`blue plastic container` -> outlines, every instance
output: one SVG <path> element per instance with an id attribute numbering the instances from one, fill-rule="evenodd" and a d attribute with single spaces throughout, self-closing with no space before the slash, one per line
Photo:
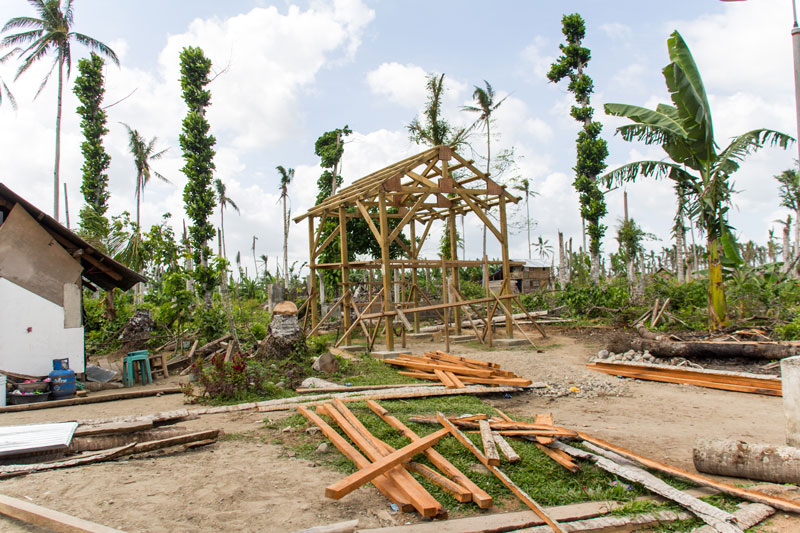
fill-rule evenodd
<path id="1" fill-rule="evenodd" d="M 53 371 L 49 374 L 51 391 L 53 399 L 62 399 L 70 397 L 74 395 L 76 391 L 76 376 L 74 370 L 69 369 L 69 358 L 57 359 L 52 360 L 53 366 Z"/>

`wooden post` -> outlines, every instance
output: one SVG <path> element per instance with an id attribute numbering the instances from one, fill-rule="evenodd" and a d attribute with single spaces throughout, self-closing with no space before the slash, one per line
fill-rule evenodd
<path id="1" fill-rule="evenodd" d="M 415 232 L 416 221 L 412 219 L 410 222 L 410 231 L 411 249 L 413 253 L 412 259 L 414 262 L 411 268 L 412 284 L 413 304 L 415 308 L 419 306 L 419 294 L 417 270 L 417 266 L 416 261 L 418 260 L 419 252 L 416 241 L 416 230 Z M 414 333 L 419 333 L 420 326 L 418 313 L 414 313 L 413 322 L 413 329 Z"/>
<path id="2" fill-rule="evenodd" d="M 442 302 L 447 305 L 448 302 L 448 290 L 447 271 L 444 256 L 441 260 L 442 284 Z M 444 314 L 444 328 L 445 352 L 450 352 L 449 325 L 449 307 L 446 306 L 443 310 Z"/>
<path id="3" fill-rule="evenodd" d="M 349 278 L 349 265 L 346 228 L 347 219 L 344 206 L 340 206 L 338 212 L 339 217 L 341 276 L 343 298 L 342 303 L 343 327 L 345 331 L 349 331 L 350 322 L 351 294 L 349 290 L 350 285 Z M 347 333 L 344 341 L 347 345 L 351 345 L 351 335 Z"/>
<path id="4" fill-rule="evenodd" d="M 784 412 L 786 423 L 786 441 L 789 446 L 800 447 L 800 356 L 794 356 L 785 358 L 781 360 L 781 369 L 782 389 Z"/>
<path id="5" fill-rule="evenodd" d="M 451 279 L 451 285 L 455 290 L 459 290 L 459 270 L 457 256 L 457 238 L 455 218 L 455 214 L 451 212 L 448 218 L 448 222 L 450 237 L 450 252 L 451 260 L 453 263 Z M 461 334 L 461 307 L 455 307 L 454 310 L 455 332 L 456 336 Z M 446 165 L 444 161 L 441 164 Z"/>
<path id="6" fill-rule="evenodd" d="M 502 258 L 502 267 L 504 283 L 504 287 L 503 294 L 506 295 L 510 293 L 510 270 L 508 246 L 508 237 L 506 211 L 506 199 L 504 193 L 501 193 L 499 197 L 500 231 L 504 241 L 501 242 Z M 503 305 L 505 312 L 505 317 L 506 335 L 508 339 L 513 338 L 513 325 L 511 315 L 512 315 L 509 300 L 507 299 L 503 301 Z"/>
<path id="7" fill-rule="evenodd" d="M 487 319 L 487 328 L 486 335 L 488 335 L 487 343 L 490 348 L 493 347 L 493 324 L 490 308 L 491 310 L 492 302 L 487 301 L 486 305 Z M 484 253 L 483 260 L 483 275 L 486 299 L 491 298 L 491 292 L 489 284 L 489 275 L 488 258 Z"/>
<path id="8" fill-rule="evenodd" d="M 318 318 L 318 300 L 316 286 L 317 288 L 317 280 L 315 264 L 316 264 L 316 253 L 314 223 L 314 216 L 308 216 L 309 226 L 309 248 L 310 252 L 309 257 L 309 267 L 310 273 L 309 277 L 310 289 L 310 296 L 309 309 L 311 313 L 311 325 L 312 329 L 317 326 Z"/>
<path id="9" fill-rule="evenodd" d="M 388 239 L 390 232 L 387 215 L 386 195 L 385 191 L 381 190 L 378 197 L 379 205 L 379 215 L 381 242 L 381 255 L 383 287 L 383 311 L 388 312 L 392 310 L 392 271 L 389 260 L 389 244 Z M 386 331 L 385 344 L 387 352 L 394 350 L 394 339 L 393 322 L 394 316 L 386 316 Z"/>

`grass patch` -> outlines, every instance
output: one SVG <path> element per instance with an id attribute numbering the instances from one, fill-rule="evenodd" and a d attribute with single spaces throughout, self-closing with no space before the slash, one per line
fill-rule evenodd
<path id="1" fill-rule="evenodd" d="M 339 371 L 322 378 L 343 384 L 349 384 L 353 386 L 372 385 L 406 384 L 413 383 L 426 383 L 424 381 L 399 375 L 398 369 L 366 354 L 361 354 L 359 361 L 353 361 L 337 357 L 339 364 Z"/>

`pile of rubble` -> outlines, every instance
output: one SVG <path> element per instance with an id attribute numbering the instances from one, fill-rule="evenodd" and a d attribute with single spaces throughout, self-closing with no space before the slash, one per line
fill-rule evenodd
<path id="1" fill-rule="evenodd" d="M 613 362 L 624 362 L 645 363 L 657 365 L 666 365 L 682 367 L 703 368 L 703 367 L 693 362 L 681 357 L 664 358 L 659 358 L 653 355 L 647 350 L 641 351 L 629 350 L 623 353 L 615 353 L 605 349 L 598 351 L 596 355 L 589 358 L 589 363 L 602 362 L 610 363 Z"/>

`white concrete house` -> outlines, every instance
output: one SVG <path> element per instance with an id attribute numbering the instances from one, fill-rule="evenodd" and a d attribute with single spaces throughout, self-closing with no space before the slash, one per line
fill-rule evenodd
<path id="1" fill-rule="evenodd" d="M 42 377 L 52 371 L 52 359 L 69 358 L 70 366 L 77 374 L 85 371 L 84 334 L 82 315 L 82 287 L 110 289 L 114 287 L 127 290 L 146 279 L 96 250 L 72 232 L 0 183 L 0 371 Z"/>

